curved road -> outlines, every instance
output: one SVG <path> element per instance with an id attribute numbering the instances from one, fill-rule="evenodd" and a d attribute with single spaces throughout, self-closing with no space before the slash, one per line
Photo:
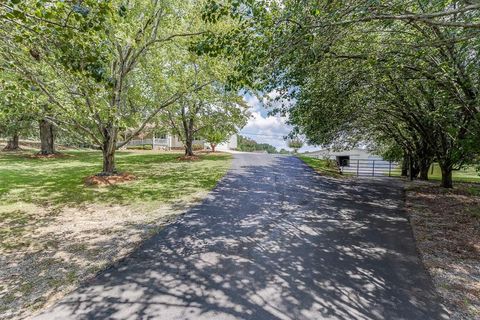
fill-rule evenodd
<path id="1" fill-rule="evenodd" d="M 295 157 L 274 156 L 262 154 L 236 154 L 231 170 L 205 201 L 165 228 L 120 264 L 105 271 L 92 281 L 70 294 L 36 319 L 206 319 L 210 320 L 249 319 L 442 319 L 447 318 L 418 257 L 409 224 L 401 208 L 403 194 L 401 186 L 394 180 L 374 180 L 340 181 L 320 177 Z"/>

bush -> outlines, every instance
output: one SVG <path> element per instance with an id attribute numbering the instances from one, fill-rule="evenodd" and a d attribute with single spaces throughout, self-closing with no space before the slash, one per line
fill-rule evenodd
<path id="1" fill-rule="evenodd" d="M 202 150 L 204 149 L 204 145 L 202 144 L 193 144 L 192 147 L 193 150 L 196 151 Z"/>
<path id="2" fill-rule="evenodd" d="M 127 150 L 152 150 L 153 148 L 154 147 L 150 144 L 144 144 L 146 145 L 129 146 L 126 147 Z"/>

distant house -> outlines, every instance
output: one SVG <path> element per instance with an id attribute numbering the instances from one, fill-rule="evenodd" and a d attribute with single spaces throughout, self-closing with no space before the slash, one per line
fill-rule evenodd
<path id="1" fill-rule="evenodd" d="M 131 140 L 127 143 L 126 147 L 131 146 L 138 146 L 151 145 L 153 150 L 180 150 L 184 149 L 183 143 L 176 135 L 170 134 L 150 134 L 146 135 L 141 135 Z M 217 145 L 216 150 L 222 151 L 235 150 L 237 147 L 237 135 L 233 134 L 229 139 L 229 140 L 224 143 Z M 203 140 L 194 140 L 193 143 L 194 149 L 202 149 L 200 150 L 210 149 L 210 145 Z"/>

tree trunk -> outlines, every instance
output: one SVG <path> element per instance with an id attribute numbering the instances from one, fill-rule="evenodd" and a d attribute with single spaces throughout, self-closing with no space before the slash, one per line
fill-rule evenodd
<path id="1" fill-rule="evenodd" d="M 212 143 L 210 143 L 211 148 L 212 152 L 215 152 L 216 144 Z"/>
<path id="2" fill-rule="evenodd" d="M 408 176 L 409 166 L 409 159 L 407 154 L 404 154 L 402 162 L 401 172 L 401 176 L 403 177 L 407 177 Z"/>
<path id="3" fill-rule="evenodd" d="M 194 125 L 194 120 L 192 116 L 191 115 L 189 119 L 188 120 L 185 114 L 185 109 L 183 109 L 182 112 L 182 120 L 184 129 L 185 137 L 185 156 L 194 156 L 193 151 L 193 141 L 194 135 L 193 131 Z"/>
<path id="4" fill-rule="evenodd" d="M 186 138 L 185 149 L 185 156 L 194 156 L 193 151 L 193 141 L 191 136 L 189 134 Z"/>
<path id="5" fill-rule="evenodd" d="M 447 165 L 440 163 L 441 171 L 442 175 L 441 186 L 445 188 L 453 188 L 453 184 L 452 173 L 453 169 L 451 165 Z"/>
<path id="6" fill-rule="evenodd" d="M 412 167 L 412 178 L 414 178 L 414 179 L 418 177 L 420 170 L 419 166 L 417 165 L 419 164 L 414 164 Z"/>
<path id="7" fill-rule="evenodd" d="M 419 161 L 419 172 L 420 170 L 419 179 L 422 180 L 428 180 L 429 170 L 431 165 L 431 161 L 428 159 L 423 159 Z"/>
<path id="8" fill-rule="evenodd" d="M 116 130 L 112 128 L 104 130 L 104 136 L 102 148 L 103 158 L 103 167 L 102 171 L 100 175 L 108 176 L 117 174 L 118 173 L 115 166 L 115 162 L 116 140 Z"/>
<path id="9" fill-rule="evenodd" d="M 15 151 L 20 149 L 19 146 L 19 137 L 16 133 L 12 135 L 11 139 L 8 140 L 6 145 L 3 150 L 6 151 Z"/>
<path id="10" fill-rule="evenodd" d="M 40 154 L 45 155 L 55 154 L 54 141 L 54 127 L 52 123 L 44 119 L 43 119 L 39 121 L 40 136 L 41 146 Z"/>

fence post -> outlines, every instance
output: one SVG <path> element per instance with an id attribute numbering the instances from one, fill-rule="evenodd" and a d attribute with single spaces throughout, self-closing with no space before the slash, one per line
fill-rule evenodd
<path id="1" fill-rule="evenodd" d="M 375 175 L 375 160 L 373 160 L 372 171 L 372 177 L 376 176 Z"/>
<path id="2" fill-rule="evenodd" d="M 357 171 L 356 169 L 357 173 L 357 178 L 359 175 L 359 159 L 357 159 Z"/>
<path id="3" fill-rule="evenodd" d="M 391 177 L 391 173 L 392 161 L 389 161 L 389 177 Z"/>

